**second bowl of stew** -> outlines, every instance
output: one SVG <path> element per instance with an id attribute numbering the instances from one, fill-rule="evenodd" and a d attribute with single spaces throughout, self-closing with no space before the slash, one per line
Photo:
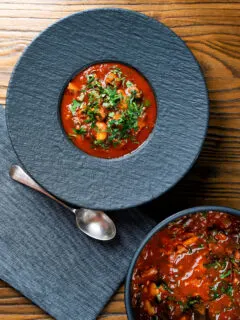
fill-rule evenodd
<path id="1" fill-rule="evenodd" d="M 166 219 L 155 227 L 145 239 L 133 258 L 127 277 L 125 300 L 129 320 L 159 320 L 163 319 L 184 320 L 197 319 L 224 320 L 228 319 L 235 320 L 240 319 L 240 212 L 229 208 L 219 207 L 198 207 L 182 211 Z"/>

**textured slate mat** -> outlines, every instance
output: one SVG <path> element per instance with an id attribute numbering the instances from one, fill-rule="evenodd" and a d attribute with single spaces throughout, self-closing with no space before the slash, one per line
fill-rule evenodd
<path id="1" fill-rule="evenodd" d="M 141 241 L 155 223 L 136 210 L 117 212 L 111 215 L 117 226 L 118 234 L 116 239 L 109 243 L 101 243 L 91 239 L 82 234 L 75 226 L 74 216 L 51 200 L 24 186 L 12 181 L 9 177 L 8 172 L 11 164 L 18 162 L 9 141 L 5 123 L 4 109 L 0 108 L 0 150 L 1 154 L 0 161 L 0 252 L 1 256 L 0 265 L 0 278 L 10 284 L 58 320 L 90 320 L 95 318 L 124 279 L 132 256 Z"/>

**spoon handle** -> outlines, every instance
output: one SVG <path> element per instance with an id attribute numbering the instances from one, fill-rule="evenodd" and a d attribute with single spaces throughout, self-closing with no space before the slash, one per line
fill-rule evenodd
<path id="1" fill-rule="evenodd" d="M 66 208 L 70 210 L 74 213 L 75 213 L 75 209 L 73 209 L 68 206 L 63 202 L 56 198 L 45 190 L 32 179 L 20 166 L 16 165 L 12 165 L 9 173 L 11 178 L 16 181 L 25 185 L 33 189 L 38 191 L 43 194 L 54 200 Z"/>

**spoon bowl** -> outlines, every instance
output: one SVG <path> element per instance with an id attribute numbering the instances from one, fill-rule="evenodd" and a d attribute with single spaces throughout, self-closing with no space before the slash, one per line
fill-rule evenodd
<path id="1" fill-rule="evenodd" d="M 103 240 L 110 240 L 114 238 L 116 234 L 116 230 L 115 226 L 112 221 L 104 212 L 100 211 L 91 210 L 91 209 L 80 208 L 75 210 L 76 219 L 76 223 L 79 228 L 80 229 L 86 234 L 92 237 L 93 238 Z"/>

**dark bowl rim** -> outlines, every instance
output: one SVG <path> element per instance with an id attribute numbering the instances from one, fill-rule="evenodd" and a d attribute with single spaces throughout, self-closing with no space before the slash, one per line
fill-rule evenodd
<path id="1" fill-rule="evenodd" d="M 185 215 L 194 214 L 198 212 L 215 211 L 219 211 L 238 216 L 240 216 L 240 211 L 236 209 L 231 208 L 222 206 L 197 206 L 180 211 L 168 217 L 156 225 L 146 236 L 136 251 L 131 261 L 127 274 L 125 284 L 125 288 L 124 299 L 128 320 L 135 320 L 133 313 L 131 302 L 131 297 L 130 290 L 131 280 L 136 261 L 143 248 L 156 232 L 165 227 L 168 223 L 173 221 Z"/>

